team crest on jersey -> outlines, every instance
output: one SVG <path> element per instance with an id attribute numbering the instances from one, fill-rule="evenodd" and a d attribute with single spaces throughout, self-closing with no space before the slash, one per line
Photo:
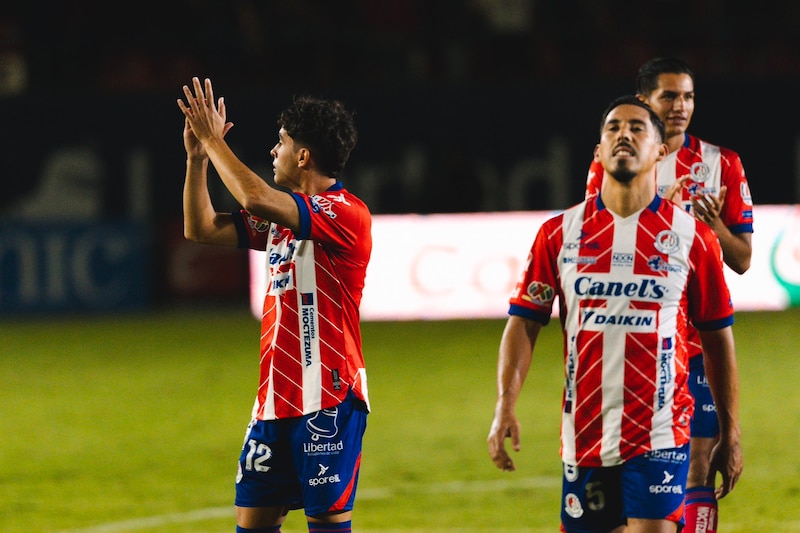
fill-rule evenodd
<path id="1" fill-rule="evenodd" d="M 528 286 L 527 293 L 530 301 L 538 305 L 547 305 L 553 301 L 555 294 L 554 288 L 542 282 L 535 281 Z"/>
<path id="2" fill-rule="evenodd" d="M 680 240 L 677 234 L 671 230 L 663 230 L 657 234 L 654 244 L 655 248 L 660 252 L 664 254 L 672 254 L 678 251 L 680 243 Z"/>
<path id="3" fill-rule="evenodd" d="M 702 162 L 697 162 L 692 164 L 690 171 L 691 178 L 694 182 L 699 183 L 703 183 L 708 180 L 711 175 L 710 167 L 706 163 Z"/>
<path id="4" fill-rule="evenodd" d="M 584 512 L 580 500 L 576 494 L 572 493 L 568 493 L 565 497 L 565 511 L 570 517 L 575 518 L 580 518 Z"/>

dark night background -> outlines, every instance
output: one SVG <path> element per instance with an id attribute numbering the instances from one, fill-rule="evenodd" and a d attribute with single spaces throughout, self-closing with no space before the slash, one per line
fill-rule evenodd
<path id="1" fill-rule="evenodd" d="M 184 245 L 180 236 L 181 198 L 185 157 L 181 136 L 183 120 L 175 102 L 192 76 L 211 77 L 217 96 L 225 96 L 230 118 L 236 125 L 227 138 L 243 161 L 269 180 L 277 112 L 297 93 L 340 98 L 355 112 L 361 138 L 342 177 L 347 187 L 366 200 L 374 214 L 501 211 L 561 209 L 580 200 L 603 108 L 614 96 L 631 91 L 638 65 L 653 56 L 674 55 L 686 59 L 695 70 L 697 101 L 691 133 L 740 152 L 756 204 L 800 203 L 800 128 L 794 99 L 800 88 L 800 1 L 733 3 L 720 0 L 675 1 L 499 0 L 186 1 L 124 4 L 70 0 L 58 2 L 7 2 L 0 10 L 0 113 L 3 123 L 0 151 L 0 228 L 63 221 L 97 224 L 130 223 L 145 227 L 154 302 L 217 290 L 222 298 L 247 293 L 244 279 L 226 288 L 215 282 L 181 291 L 167 273 L 172 249 Z M 237 208 L 222 187 L 212 192 L 219 210 Z M 242 254 L 221 259 L 217 271 L 234 259 L 233 272 L 242 273 Z M 14 262 L 0 255 L 0 268 Z"/>

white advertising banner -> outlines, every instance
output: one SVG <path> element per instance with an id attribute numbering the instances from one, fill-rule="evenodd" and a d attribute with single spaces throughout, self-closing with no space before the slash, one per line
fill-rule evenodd
<path id="1" fill-rule="evenodd" d="M 535 235 L 541 224 L 556 213 L 548 211 L 415 215 L 374 215 L 373 220 L 373 252 L 367 275 L 361 308 L 362 319 L 366 321 L 476 318 L 503 318 L 507 315 L 509 295 L 523 267 Z M 753 255 L 750 269 L 741 277 L 726 267 L 725 273 L 736 311 L 782 309 L 792 305 L 800 305 L 800 205 L 763 205 L 754 207 Z M 260 317 L 264 292 L 265 257 L 263 252 L 250 251 L 251 305 L 254 316 Z"/>

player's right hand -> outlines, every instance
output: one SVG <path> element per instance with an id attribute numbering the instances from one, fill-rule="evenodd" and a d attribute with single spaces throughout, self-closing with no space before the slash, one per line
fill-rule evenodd
<path id="1" fill-rule="evenodd" d="M 514 471 L 515 467 L 514 462 L 508 454 L 505 447 L 505 439 L 510 437 L 513 450 L 518 452 L 521 448 L 520 441 L 520 428 L 518 420 L 513 414 L 509 415 L 496 414 L 491 426 L 487 441 L 488 441 L 488 448 L 491 459 L 498 468 L 504 471 Z"/>

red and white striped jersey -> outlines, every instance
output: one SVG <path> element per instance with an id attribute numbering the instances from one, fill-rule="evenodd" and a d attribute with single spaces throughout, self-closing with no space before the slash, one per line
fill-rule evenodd
<path id="1" fill-rule="evenodd" d="M 362 350 L 359 307 L 372 246 L 371 215 L 366 205 L 338 183 L 323 193 L 312 196 L 293 193 L 301 214 L 301 229 L 297 235 L 287 228 L 267 222 L 244 211 L 234 216 L 240 234 L 240 246 L 267 251 L 266 295 L 263 308 L 259 388 L 253 409 L 253 418 L 267 420 L 299 416 L 337 405 L 343 401 L 350 390 L 369 406 L 366 370 Z"/>
<path id="2" fill-rule="evenodd" d="M 706 194 L 718 195 L 723 184 L 727 189 L 720 217 L 725 226 L 734 234 L 753 232 L 753 203 L 744 169 L 739 155 L 732 150 L 709 143 L 687 133 L 682 147 L 671 153 L 657 165 L 657 188 L 659 195 L 663 195 L 669 187 L 684 176 L 691 176 L 682 189 L 680 204 L 687 212 L 692 212 L 692 198 Z M 593 161 L 588 172 L 586 188 L 586 197 L 599 193 L 604 173 L 602 165 L 598 161 Z M 693 327 L 689 331 L 691 347 L 689 356 L 698 356 L 703 352 L 698 333 Z"/>
<path id="3" fill-rule="evenodd" d="M 723 274 L 721 250 L 714 231 L 683 211 L 680 206 L 656 196 L 653 202 L 639 213 L 623 218 L 606 209 L 598 194 L 543 223 L 529 253 L 526 267 L 512 294 L 509 313 L 548 323 L 555 300 L 559 302 L 564 338 L 565 383 L 562 406 L 561 447 L 562 460 L 568 464 L 593 467 L 615 465 L 647 451 L 681 446 L 689 441 L 689 423 L 693 413 L 693 400 L 688 388 L 687 316 L 701 329 L 717 329 L 733 324 L 733 307 Z"/>

